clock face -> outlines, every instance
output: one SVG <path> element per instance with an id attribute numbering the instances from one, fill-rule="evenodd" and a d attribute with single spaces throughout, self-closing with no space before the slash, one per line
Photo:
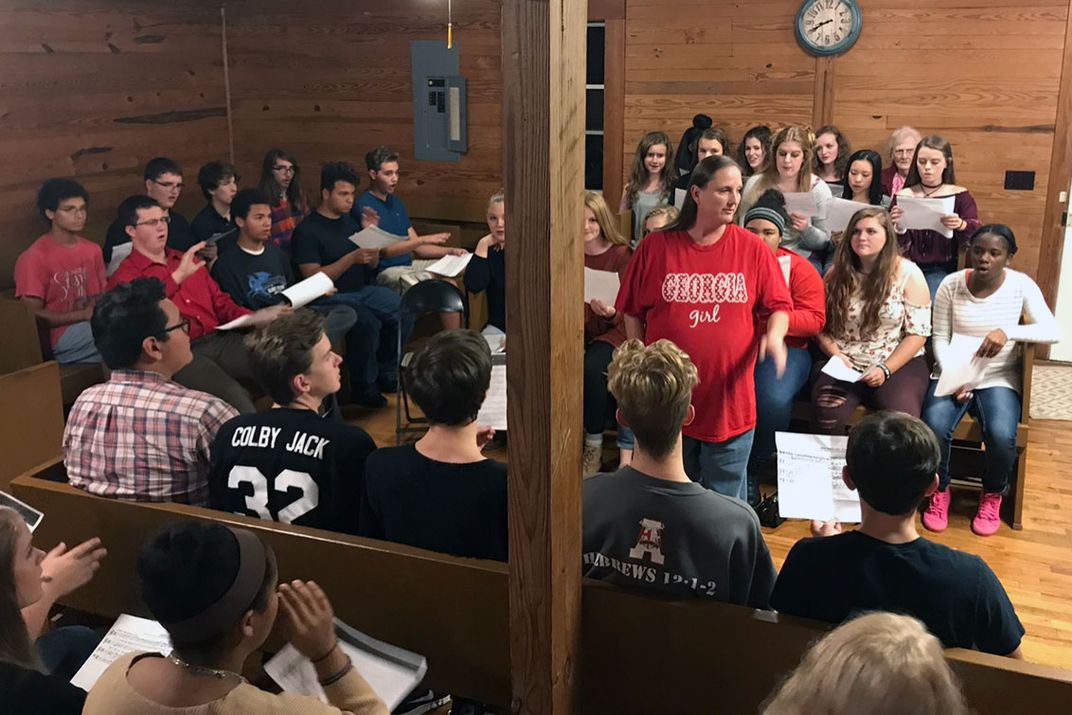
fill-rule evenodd
<path id="1" fill-rule="evenodd" d="M 806 48 L 816 54 L 833 54 L 845 51 L 854 43 L 860 32 L 860 11 L 854 0 L 805 0 L 797 16 L 797 35 Z"/>

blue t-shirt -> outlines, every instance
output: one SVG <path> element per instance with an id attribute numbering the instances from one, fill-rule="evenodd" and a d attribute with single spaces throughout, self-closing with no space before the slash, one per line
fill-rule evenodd
<path id="1" fill-rule="evenodd" d="M 379 217 L 378 227 L 386 232 L 407 238 L 412 224 L 404 203 L 393 194 L 388 194 L 385 201 L 380 199 L 368 190 L 357 198 L 351 211 L 351 216 L 357 224 L 361 226 L 361 216 L 364 208 L 370 208 L 376 212 Z M 412 264 L 412 253 L 407 253 L 391 258 L 384 258 L 380 260 L 378 266 L 381 271 L 385 268 L 395 266 L 408 266 Z"/>
<path id="2" fill-rule="evenodd" d="M 838 624 L 862 612 L 885 611 L 909 615 L 919 619 L 947 647 L 961 647 L 1005 656 L 1018 648 L 1025 631 L 1000 581 L 981 558 L 922 538 L 903 544 L 890 544 L 856 531 L 829 537 L 804 539 L 793 545 L 779 574 L 769 604 L 781 613 Z"/>

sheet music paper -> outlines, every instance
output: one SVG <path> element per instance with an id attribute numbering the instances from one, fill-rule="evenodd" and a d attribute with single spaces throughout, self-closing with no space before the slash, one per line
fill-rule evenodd
<path id="1" fill-rule="evenodd" d="M 165 655 L 171 652 L 172 648 L 169 635 L 160 623 L 144 618 L 123 614 L 118 618 L 100 643 L 71 680 L 72 684 L 88 692 L 110 664 L 131 652 L 157 652 Z"/>
<path id="2" fill-rule="evenodd" d="M 854 383 L 859 381 L 864 374 L 846 365 L 840 357 L 831 357 L 821 370 L 821 372 L 842 381 Z"/>
<path id="3" fill-rule="evenodd" d="M 585 303 L 589 303 L 593 300 L 599 300 L 607 305 L 614 306 L 620 287 L 620 279 L 617 272 L 597 270 L 584 267 L 584 279 Z"/>
<path id="4" fill-rule="evenodd" d="M 942 357 L 941 371 L 935 391 L 935 396 L 947 396 L 955 394 L 963 387 L 973 388 L 980 384 L 992 358 L 980 358 L 975 355 L 983 341 L 983 337 L 972 337 L 954 333 Z"/>
<path id="5" fill-rule="evenodd" d="M 687 193 L 688 192 L 684 189 L 677 188 L 679 189 L 675 189 L 674 206 L 680 210 L 683 206 Z"/>
<path id="6" fill-rule="evenodd" d="M 779 513 L 784 518 L 815 519 L 825 521 L 836 520 L 843 523 L 858 523 L 861 519 L 859 494 L 845 486 L 842 476 L 848 437 L 776 432 L 778 471 L 778 493 Z"/>
<path id="7" fill-rule="evenodd" d="M 216 330 L 230 330 L 250 326 L 253 324 L 254 320 L 251 314 L 247 314 L 222 325 L 217 326 Z"/>
<path id="8" fill-rule="evenodd" d="M 423 656 L 374 639 L 350 627 L 336 619 L 336 630 L 341 648 L 351 659 L 355 668 L 365 679 L 390 710 L 396 708 L 409 693 L 420 683 L 427 671 L 427 662 Z M 319 697 L 323 702 L 327 702 L 323 689 L 320 685 L 313 664 L 288 643 L 271 659 L 264 665 L 265 672 L 287 692 Z"/>
<path id="9" fill-rule="evenodd" d="M 799 213 L 809 217 L 819 216 L 819 208 L 814 195 L 810 192 L 792 192 L 783 194 L 786 201 L 786 210 L 788 214 Z"/>
<path id="10" fill-rule="evenodd" d="M 950 239 L 953 235 L 953 230 L 944 226 L 941 221 L 942 217 L 954 213 L 955 197 L 951 196 L 940 198 L 920 198 L 898 195 L 896 204 L 904 211 L 899 223 L 903 229 L 933 230 Z"/>
<path id="11" fill-rule="evenodd" d="M 492 356 L 492 369 L 489 387 L 483 404 L 478 414 L 476 422 L 481 426 L 489 426 L 499 431 L 507 431 L 507 390 L 505 353 L 497 353 Z"/>
<path id="12" fill-rule="evenodd" d="M 334 286 L 333 282 L 324 272 L 319 272 L 314 275 L 299 282 L 281 292 L 287 298 L 294 309 L 298 309 L 327 294 Z"/>
<path id="13" fill-rule="evenodd" d="M 0 491 L 0 507 L 7 507 L 17 512 L 23 519 L 26 523 L 31 533 L 33 533 L 40 523 L 43 518 L 43 513 L 39 511 L 6 492 Z"/>
<path id="14" fill-rule="evenodd" d="M 474 255 L 471 253 L 466 253 L 465 255 L 459 256 L 450 255 L 444 256 L 434 263 L 427 267 L 427 271 L 434 274 L 446 277 L 455 277 L 465 270 Z"/>
<path id="15" fill-rule="evenodd" d="M 843 232 L 847 230 L 849 221 L 857 211 L 872 207 L 868 204 L 839 198 L 834 198 L 825 203 L 827 228 L 832 232 Z"/>
<path id="16" fill-rule="evenodd" d="M 389 233 L 381 229 L 377 226 L 370 226 L 350 236 L 349 239 L 359 247 L 365 249 L 381 249 L 393 245 L 406 239 L 406 237 Z"/>
<path id="17" fill-rule="evenodd" d="M 112 252 L 112 256 L 106 268 L 106 276 L 110 278 L 115 273 L 119 266 L 133 251 L 133 242 L 127 242 L 113 247 Z"/>
<path id="18" fill-rule="evenodd" d="M 792 258 L 786 254 L 777 258 L 779 264 L 784 278 L 788 287 L 790 281 Z"/>

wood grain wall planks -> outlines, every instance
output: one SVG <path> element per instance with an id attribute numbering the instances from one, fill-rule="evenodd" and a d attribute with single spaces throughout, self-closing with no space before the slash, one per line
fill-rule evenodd
<path id="1" fill-rule="evenodd" d="M 799 0 L 771 0 L 760 4 L 735 0 L 629 0 L 627 7 L 625 171 L 629 171 L 636 142 L 644 132 L 661 128 L 676 142 L 697 112 L 708 113 L 737 140 L 749 126 L 832 121 L 848 135 L 854 148 L 872 147 L 883 153 L 890 130 L 908 123 L 927 133 L 941 133 L 953 142 L 958 181 L 977 197 L 983 221 L 1006 221 L 1016 230 L 1021 247 L 1015 265 L 1034 276 L 1040 263 L 1053 257 L 1040 255 L 1069 0 L 1030 0 L 1023 7 L 1010 0 L 870 0 L 862 4 L 864 29 L 855 48 L 831 61 L 832 78 L 826 99 L 816 93 L 816 69 L 822 64 L 799 49 L 793 30 Z M 1005 170 L 1036 171 L 1036 188 L 1030 193 L 1003 189 Z"/>
<path id="2" fill-rule="evenodd" d="M 324 1 L 311 8 L 297 8 L 292 1 L 239 0 L 227 4 L 229 56 L 238 165 L 254 181 L 265 151 L 277 145 L 293 152 L 303 167 L 305 188 L 311 197 L 318 197 L 319 166 L 327 160 L 347 160 L 363 169 L 363 154 L 381 143 L 401 153 L 401 177 L 398 191 L 414 217 L 483 221 L 487 198 L 502 187 L 502 81 L 499 1 L 476 0 L 454 4 L 454 38 L 460 53 L 460 71 L 468 80 L 469 151 L 457 162 L 414 162 L 411 91 L 410 42 L 414 40 L 446 40 L 446 4 L 409 0 L 385 3 L 380 0 Z"/>
<path id="3" fill-rule="evenodd" d="M 48 3 L 4 0 L 0 2 L 0 68 L 0 245 L 0 290 L 12 287 L 14 260 L 45 228 L 33 205 L 41 181 L 54 176 L 72 176 L 83 183 L 92 195 L 86 237 L 100 242 L 120 200 L 144 188 L 140 173 L 146 160 L 165 153 L 184 165 L 188 187 L 179 209 L 195 211 L 203 201 L 194 184 L 200 163 L 226 156 L 227 134 L 218 0 L 178 0 L 164 4 L 116 0 L 52 0 Z"/>

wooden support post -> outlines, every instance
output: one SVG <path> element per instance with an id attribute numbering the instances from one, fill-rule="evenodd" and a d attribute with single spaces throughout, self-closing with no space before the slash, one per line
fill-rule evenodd
<path id="1" fill-rule="evenodd" d="M 816 58 L 814 99 L 813 108 L 813 130 L 817 130 L 824 125 L 832 124 L 834 120 L 834 76 L 836 57 L 821 56 Z"/>
<path id="2" fill-rule="evenodd" d="M 581 304 L 583 279 L 582 219 L 586 3 L 573 0 L 505 0 L 503 7 L 503 89 L 507 239 L 508 371 L 510 567 L 509 587 L 512 688 L 512 712 L 536 715 L 571 715 L 576 703 L 580 605 L 580 458 L 583 442 L 581 409 L 583 333 Z"/>

